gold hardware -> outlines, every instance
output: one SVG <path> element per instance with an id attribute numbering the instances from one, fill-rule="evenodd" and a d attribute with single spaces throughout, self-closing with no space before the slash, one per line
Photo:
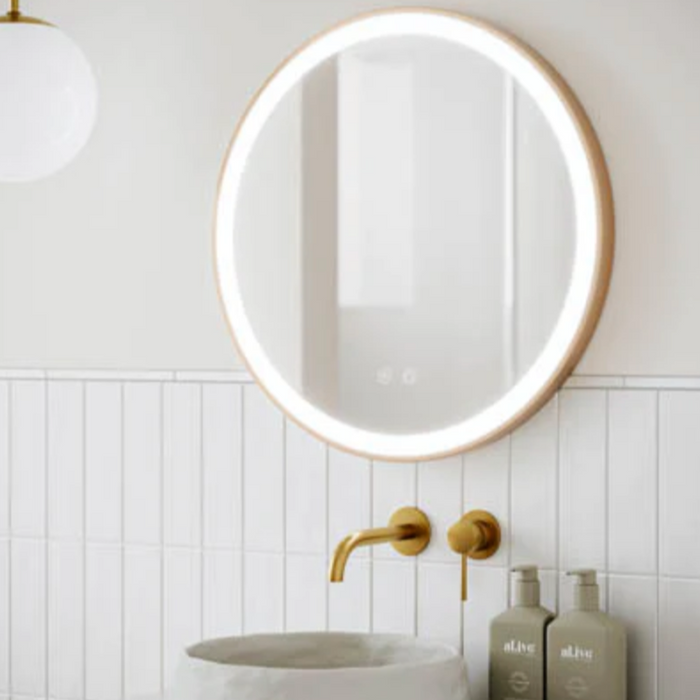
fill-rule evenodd
<path id="1" fill-rule="evenodd" d="M 448 543 L 452 550 L 462 555 L 461 586 L 461 597 L 464 602 L 468 597 L 468 559 L 483 560 L 491 557 L 498 551 L 501 540 L 501 529 L 497 519 L 489 512 L 481 510 L 474 510 L 467 513 L 448 530 Z"/>
<path id="2" fill-rule="evenodd" d="M 329 578 L 331 582 L 342 582 L 347 562 L 352 552 L 359 547 L 387 543 L 391 543 L 395 550 L 405 556 L 415 556 L 422 552 L 429 544 L 431 536 L 431 525 L 426 515 L 419 509 L 412 507 L 406 507 L 398 510 L 390 517 L 389 527 L 359 531 L 348 536 L 340 542 L 334 553 L 329 572 Z"/>
<path id="3" fill-rule="evenodd" d="M 0 17 L 0 23 L 15 23 L 41 25 L 50 27 L 55 26 L 43 20 L 33 17 L 23 15 L 20 10 L 20 0 L 10 0 L 10 9 L 6 14 Z"/>

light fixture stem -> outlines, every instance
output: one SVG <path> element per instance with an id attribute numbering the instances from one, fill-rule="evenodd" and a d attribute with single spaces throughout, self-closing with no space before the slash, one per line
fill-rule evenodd
<path id="1" fill-rule="evenodd" d="M 10 5 L 11 3 L 9 15 L 12 17 L 19 17 L 20 13 L 20 0 L 10 0 Z"/>

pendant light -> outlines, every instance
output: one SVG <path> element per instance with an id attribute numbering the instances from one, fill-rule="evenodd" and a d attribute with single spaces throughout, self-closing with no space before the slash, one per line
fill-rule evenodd
<path id="1" fill-rule="evenodd" d="M 94 125 L 97 108 L 97 86 L 91 67 L 79 47 L 61 31 L 47 22 L 21 14 L 18 0 L 12 0 L 9 12 L 0 18 L 0 182 L 26 182 L 41 179 L 60 170 L 73 160 L 86 143 Z"/>

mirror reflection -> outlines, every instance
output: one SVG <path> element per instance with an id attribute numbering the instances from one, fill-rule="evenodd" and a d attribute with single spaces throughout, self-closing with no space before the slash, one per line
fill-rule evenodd
<path id="1" fill-rule="evenodd" d="M 572 271 L 576 232 L 572 191 L 566 163 L 550 125 L 528 93 L 489 59 L 444 40 L 413 37 L 367 41 L 319 65 L 289 91 L 266 124 L 248 160 L 237 205 L 234 230 L 235 263 L 245 309 L 260 344 L 283 377 L 310 402 L 344 423 L 376 432 L 402 434 L 431 431 L 463 421 L 496 401 L 520 379 L 542 351 L 562 310 Z"/>

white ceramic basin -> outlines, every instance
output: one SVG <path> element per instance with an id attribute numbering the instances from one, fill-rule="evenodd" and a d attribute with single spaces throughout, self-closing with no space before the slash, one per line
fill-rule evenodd
<path id="1" fill-rule="evenodd" d="M 329 633 L 246 636 L 206 641 L 189 648 L 183 655 L 171 689 L 167 695 L 169 700 L 468 700 L 465 663 L 457 652 L 444 645 L 401 636 Z"/>

